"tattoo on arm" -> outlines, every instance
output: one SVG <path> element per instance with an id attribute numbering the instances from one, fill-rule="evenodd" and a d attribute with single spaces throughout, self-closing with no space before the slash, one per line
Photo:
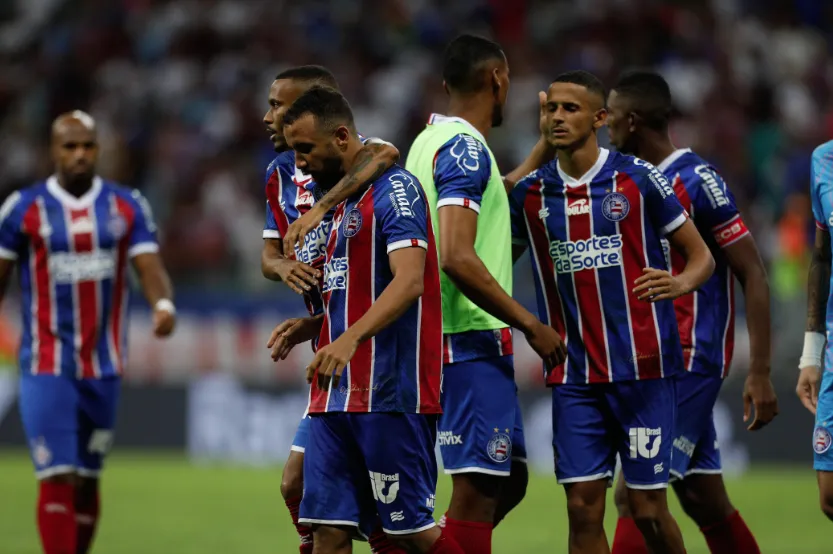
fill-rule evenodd
<path id="1" fill-rule="evenodd" d="M 352 167 L 347 173 L 322 200 L 327 203 L 327 209 L 366 188 L 371 183 L 380 177 L 389 166 L 384 162 L 378 162 L 373 168 L 372 164 L 382 147 L 382 145 L 371 144 L 366 146 L 356 154 L 356 159 Z M 330 201 L 336 199 L 335 203 Z"/>
<path id="2" fill-rule="evenodd" d="M 831 268 L 831 257 L 832 259 L 830 233 L 826 230 L 817 230 L 814 249 L 809 270 L 808 283 L 808 296 L 807 331 L 824 333 L 826 328 L 826 311 L 830 290 Z"/>

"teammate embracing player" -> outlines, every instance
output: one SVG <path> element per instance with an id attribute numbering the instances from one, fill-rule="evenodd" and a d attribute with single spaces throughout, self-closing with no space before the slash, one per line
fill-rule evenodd
<path id="1" fill-rule="evenodd" d="M 751 354 L 751 362 L 743 394 L 745 422 L 750 419 L 752 405 L 756 414 L 749 424 L 750 431 L 761 429 L 777 415 L 777 402 L 770 378 L 770 298 L 765 269 L 754 240 L 744 224 L 731 193 L 715 169 L 689 149 L 675 149 L 668 134 L 669 117 L 672 109 L 670 89 L 661 75 L 649 72 L 633 72 L 623 76 L 610 93 L 608 101 L 609 116 L 607 122 L 612 143 L 619 151 L 637 156 L 655 165 L 671 183 L 677 196 L 711 249 L 717 267 L 712 277 L 696 292 L 676 299 L 674 303 L 682 343 L 686 373 L 677 378 L 677 418 L 673 435 L 672 484 L 684 510 L 699 526 L 713 554 L 758 554 L 760 550 L 745 522 L 729 500 L 721 474 L 720 458 L 712 412 L 723 381 L 729 371 L 734 345 L 734 280 L 736 275 L 744 290 Z M 641 554 L 649 552 L 628 508 L 624 485 L 620 479 L 616 496 L 620 517 L 613 546 L 613 554 Z M 678 252 L 671 252 L 672 273 L 678 275 L 686 265 Z"/>
<path id="2" fill-rule="evenodd" d="M 174 330 L 175 318 L 171 284 L 158 252 L 156 229 L 147 201 L 137 192 L 95 176 L 98 146 L 94 119 L 84 112 L 76 111 L 58 117 L 52 125 L 51 150 L 56 173 L 45 181 L 11 194 L 0 208 L 0 298 L 17 262 L 22 292 L 23 334 L 19 351 L 21 416 L 39 483 L 37 524 L 45 554 L 86 554 L 90 549 L 99 516 L 99 477 L 113 437 L 121 380 L 127 355 L 128 261 L 137 272 L 144 295 L 153 309 L 153 327 L 156 337 L 166 337 Z"/>
<path id="3" fill-rule="evenodd" d="M 545 129 L 558 158 L 521 180 L 510 194 L 513 233 L 518 245 L 517 255 L 529 246 L 538 296 L 540 317 L 565 337 L 567 360 L 545 374 L 553 395 L 553 434 L 557 479 L 565 486 L 570 529 L 569 550 L 571 554 L 610 552 L 603 526 L 606 490 L 613 473 L 617 452 L 621 457 L 629 505 L 639 528 L 653 554 L 684 554 L 681 533 L 666 504 L 666 490 L 671 462 L 671 441 L 676 408 L 674 378 L 683 371 L 683 357 L 672 300 L 695 290 L 709 279 L 715 264 L 708 249 L 665 178 L 653 165 L 639 159 L 598 148 L 596 133 L 606 122 L 604 87 L 598 79 L 587 72 L 576 71 L 559 75 L 550 86 L 545 105 Z M 669 273 L 661 239 L 665 236 L 685 260 L 685 268 L 675 276 Z"/>

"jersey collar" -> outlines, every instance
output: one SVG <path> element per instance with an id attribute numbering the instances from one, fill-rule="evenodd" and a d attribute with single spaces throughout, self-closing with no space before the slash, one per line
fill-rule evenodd
<path id="1" fill-rule="evenodd" d="M 80 197 L 74 197 L 61 186 L 58 181 L 57 176 L 53 175 L 46 180 L 47 190 L 65 206 L 72 209 L 81 209 L 91 206 L 98 196 L 103 186 L 102 178 L 96 176 L 93 177 L 92 185 L 86 193 Z"/>
<path id="2" fill-rule="evenodd" d="M 663 173 L 675 162 L 682 156 L 687 153 L 691 152 L 691 148 L 687 148 L 683 149 L 678 149 L 673 152 L 666 158 L 656 166 L 659 171 Z"/>
<path id="3" fill-rule="evenodd" d="M 560 163 L 557 162 L 557 170 L 566 187 L 577 187 L 585 184 L 589 184 L 596 176 L 604 166 L 608 158 L 609 150 L 604 148 L 600 148 L 597 159 L 593 166 L 583 175 L 577 179 L 570 176 L 565 173 L 560 166 Z"/>
<path id="4" fill-rule="evenodd" d="M 437 125 L 447 123 L 459 123 L 464 125 L 469 128 L 470 133 L 481 141 L 485 146 L 486 142 L 485 137 L 469 122 L 463 118 L 451 116 L 447 116 L 440 114 L 432 113 L 428 122 L 429 125 Z"/>

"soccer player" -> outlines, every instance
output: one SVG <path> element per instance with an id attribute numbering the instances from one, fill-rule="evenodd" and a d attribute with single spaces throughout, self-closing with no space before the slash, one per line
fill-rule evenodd
<path id="1" fill-rule="evenodd" d="M 51 151 L 56 173 L 45 181 L 10 195 L 0 209 L 0 290 L 4 290 L 17 262 L 22 292 L 23 332 L 19 353 L 21 416 L 39 483 L 37 523 L 45 554 L 84 554 L 89 551 L 100 512 L 99 479 L 104 458 L 112 443 L 121 377 L 127 356 L 127 261 L 131 261 L 138 275 L 145 297 L 153 309 L 153 327 L 156 337 L 166 337 L 174 330 L 175 314 L 170 281 L 159 256 L 155 227 L 147 201 L 140 194 L 94 175 L 98 151 L 95 121 L 85 112 L 75 111 L 56 118 L 51 129 Z"/>
<path id="2" fill-rule="evenodd" d="M 546 382 L 552 387 L 554 448 L 557 480 L 565 486 L 570 528 L 569 546 L 571 554 L 610 552 L 603 526 L 606 489 L 614 471 L 616 454 L 620 454 L 631 511 L 653 553 L 681 554 L 685 551 L 680 531 L 666 505 L 666 490 L 671 460 L 671 437 L 676 409 L 674 379 L 683 369 L 683 358 L 672 299 L 694 291 L 709 278 L 715 265 L 708 249 L 665 178 L 648 162 L 599 148 L 596 133 L 606 122 L 604 87 L 597 78 L 585 71 L 561 74 L 549 87 L 545 108 L 547 135 L 558 157 L 519 182 L 510 194 L 514 238 L 519 245 L 515 255 L 530 247 L 541 318 L 565 337 L 567 361 L 546 373 Z M 686 261 L 684 270 L 673 275 L 669 272 L 661 241 L 665 236 Z"/>
<path id="3" fill-rule="evenodd" d="M 306 371 L 310 386 L 310 423 L 307 453 L 304 460 L 305 485 L 299 521 L 313 526 L 316 554 L 351 552 L 351 539 L 355 532 L 366 534 L 379 516 L 386 533 L 411 553 L 460 553 L 460 548 L 434 525 L 433 510 L 437 468 L 434 448 L 442 366 L 441 303 L 438 262 L 423 191 L 415 177 L 397 166 L 386 171 L 363 193 L 354 195 L 337 208 L 327 246 L 323 283 L 324 314 L 317 352 Z M 287 143 L 295 150 L 297 166 L 323 185 L 334 184 L 352 167 L 361 146 L 348 103 L 333 89 L 313 88 L 297 99 L 283 118 Z"/>
<path id="4" fill-rule="evenodd" d="M 275 148 L 278 154 L 267 168 L 265 193 L 267 198 L 266 221 L 263 233 L 262 272 L 269 279 L 286 283 L 293 291 L 304 296 L 311 317 L 322 312 L 322 303 L 319 284 L 333 209 L 328 207 L 319 223 L 303 235 L 303 245 L 284 252 L 282 239 L 289 225 L 310 209 L 326 190 L 295 167 L 295 153 L 287 146 L 283 130 L 283 117 L 289 107 L 303 92 L 316 85 L 326 86 L 338 90 L 338 84 L 331 72 L 322 66 L 309 65 L 291 68 L 278 74 L 270 89 L 268 98 L 269 108 L 263 120 Z M 304 417 L 299 425 L 282 475 L 281 492 L 300 538 L 300 554 L 310 554 L 313 549 L 312 534 L 310 528 L 298 524 L 297 517 L 303 491 L 303 462 L 309 419 Z M 378 139 L 369 139 L 359 153 L 353 168 L 344 178 L 349 183 L 355 182 L 365 186 L 398 160 L 400 152 L 392 145 Z M 385 534 L 378 530 L 370 538 L 371 548 L 381 551 L 390 544 Z M 278 326 L 274 331 L 268 345 L 271 349 L 280 334 L 286 332 L 287 328 Z"/>
<path id="5" fill-rule="evenodd" d="M 738 278 L 746 296 L 747 320 L 751 352 L 751 362 L 743 393 L 744 417 L 752 431 L 761 429 L 777 415 L 777 401 L 770 378 L 770 325 L 769 290 L 765 269 L 754 240 L 744 224 L 731 193 L 715 169 L 689 149 L 676 149 L 669 138 L 668 127 L 672 106 L 670 90 L 662 76 L 649 72 L 633 72 L 622 77 L 609 94 L 607 123 L 612 144 L 621 152 L 634 155 L 655 165 L 666 177 L 711 250 L 716 266 L 713 276 L 694 293 L 676 299 L 674 303 L 683 351 L 685 373 L 676 379 L 677 415 L 672 441 L 674 447 L 670 472 L 674 489 L 686 514 L 698 524 L 713 554 L 758 554 L 760 550 L 749 528 L 729 500 L 721 474 L 720 457 L 712 414 L 722 383 L 730 368 L 734 344 L 734 277 Z M 620 515 L 613 547 L 613 554 L 647 554 L 645 543 L 628 509 L 624 483 L 620 478 L 617 488 L 616 500 Z M 672 275 L 684 271 L 685 260 L 676 252 L 671 252 Z M 749 422 L 752 405 L 756 416 Z"/>
<path id="6" fill-rule="evenodd" d="M 509 66 L 500 45 L 480 37 L 464 34 L 448 44 L 443 61 L 444 85 L 449 96 L 448 115 L 434 114 L 411 148 L 406 167 L 417 176 L 427 195 L 432 220 L 438 228 L 443 302 L 444 354 L 443 411 L 437 431 L 445 472 L 452 475 L 453 489 L 450 505 L 444 520 L 445 531 L 469 554 L 489 554 L 493 528 L 524 496 L 528 478 L 522 419 L 515 386 L 510 326 L 522 330 L 531 345 L 550 367 L 560 362 L 564 355 L 560 336 L 512 298 L 512 267 L 508 201 L 503 181 L 485 138 L 491 128 L 501 124 L 509 86 Z M 550 149 L 542 139 L 521 167 L 506 176 L 510 184 L 544 162 Z M 336 186 L 326 197 L 340 198 L 347 188 Z"/>
<path id="7" fill-rule="evenodd" d="M 813 436 L 814 464 L 817 474 L 821 509 L 829 519 L 833 521 L 833 457 L 831 431 L 833 424 L 833 364 L 829 351 L 824 355 L 825 344 L 833 327 L 830 308 L 831 260 L 833 256 L 831 249 L 830 228 L 833 222 L 833 140 L 818 146 L 812 156 L 811 202 L 816 225 L 815 243 L 808 278 L 808 299 L 807 322 L 803 352 L 799 363 L 800 373 L 796 391 L 802 403 L 815 417 L 815 428 Z"/>

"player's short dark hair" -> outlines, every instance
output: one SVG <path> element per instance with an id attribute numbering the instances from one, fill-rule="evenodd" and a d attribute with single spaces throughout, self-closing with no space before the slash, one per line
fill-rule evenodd
<path id="1" fill-rule="evenodd" d="M 339 91 L 338 82 L 333 74 L 325 67 L 318 65 L 304 65 L 290 68 L 281 72 L 276 76 L 275 80 L 281 80 L 285 79 L 301 81 L 313 85 L 319 85 L 328 87 Z"/>
<path id="2" fill-rule="evenodd" d="M 448 88 L 453 91 L 464 93 L 478 92 L 485 84 L 481 71 L 484 63 L 494 60 L 505 60 L 505 55 L 499 44 L 482 37 L 469 34 L 463 34 L 452 40 L 446 48 L 443 57 L 442 76 Z"/>
<path id="3" fill-rule="evenodd" d="M 569 83 L 579 85 L 585 88 L 592 93 L 598 95 L 604 104 L 606 96 L 605 86 L 600 79 L 592 73 L 582 70 L 573 70 L 558 75 L 553 81 L 553 83 Z"/>
<path id="4" fill-rule="evenodd" d="M 648 127 L 660 131 L 667 130 L 673 108 L 670 88 L 666 80 L 659 74 L 655 72 L 642 70 L 635 70 L 623 74 L 613 88 L 617 94 L 624 96 L 632 103 L 633 109 L 645 122 Z"/>
<path id="5" fill-rule="evenodd" d="M 317 125 L 329 130 L 333 130 L 342 125 L 355 132 L 353 113 L 345 97 L 337 90 L 327 87 L 315 86 L 306 91 L 296 99 L 283 116 L 283 125 L 291 125 L 306 114 L 311 114 L 315 119 Z"/>

